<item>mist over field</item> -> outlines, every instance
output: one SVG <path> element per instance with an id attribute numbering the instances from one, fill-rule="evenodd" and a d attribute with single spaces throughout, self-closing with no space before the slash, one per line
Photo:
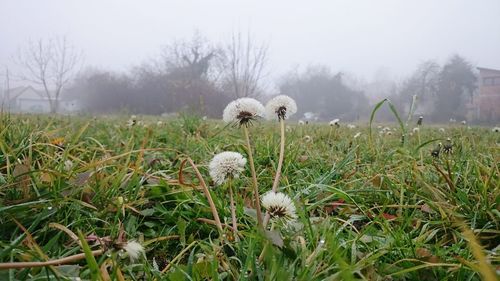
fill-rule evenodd
<path id="1" fill-rule="evenodd" d="M 481 75 L 477 67 L 500 70 L 500 36 L 496 35 L 500 27 L 500 2 L 483 0 L 480 4 L 467 1 L 348 1 L 320 1 L 313 3 L 297 1 L 152 1 L 51 1 L 3 1 L 0 5 L 0 76 L 3 107 L 13 112 L 33 112 L 170 114 L 188 110 L 203 116 L 218 117 L 227 101 L 240 97 L 258 97 L 263 100 L 281 92 L 303 101 L 298 119 L 327 120 L 336 117 L 352 121 L 366 119 L 368 108 L 384 98 L 390 98 L 402 113 L 408 114 L 415 95 L 415 115 L 426 115 L 428 121 L 442 122 L 450 119 L 492 123 L 499 121 L 500 72 Z M 484 98 L 483 80 L 492 77 L 493 97 Z"/>

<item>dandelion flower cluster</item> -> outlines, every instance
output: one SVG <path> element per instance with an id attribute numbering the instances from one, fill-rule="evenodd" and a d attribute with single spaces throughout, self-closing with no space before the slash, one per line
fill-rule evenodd
<path id="1" fill-rule="evenodd" d="M 265 108 L 267 117 L 270 121 L 276 118 L 284 120 L 287 119 L 297 112 L 297 107 L 296 103 L 293 99 L 288 96 L 284 95 L 280 95 L 273 98 L 267 103 Z"/>
<path id="2" fill-rule="evenodd" d="M 267 211 L 273 219 L 293 220 L 297 218 L 296 209 L 291 199 L 285 194 L 280 192 L 276 192 L 270 191 L 263 195 L 262 200 L 262 205 Z"/>
<path id="3" fill-rule="evenodd" d="M 244 167 L 247 161 L 240 153 L 227 151 L 215 155 L 209 164 L 209 173 L 212 178 L 217 185 L 223 184 L 228 177 L 238 178 L 240 173 L 244 170 Z"/>
<path id="4" fill-rule="evenodd" d="M 258 101 L 252 98 L 240 98 L 229 103 L 226 107 L 223 112 L 223 121 L 227 123 L 236 123 L 240 125 L 247 125 L 257 118 L 263 116 L 265 111 L 264 106 Z"/>
<path id="5" fill-rule="evenodd" d="M 128 254 L 131 260 L 134 261 L 138 259 L 143 253 L 144 255 L 144 250 L 143 246 L 139 243 L 135 241 L 130 241 L 126 243 L 126 244 L 123 248 Z"/>

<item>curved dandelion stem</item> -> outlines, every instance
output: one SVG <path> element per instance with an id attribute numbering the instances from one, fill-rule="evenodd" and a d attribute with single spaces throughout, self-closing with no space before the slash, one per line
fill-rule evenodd
<path id="1" fill-rule="evenodd" d="M 236 240 L 238 236 L 237 225 L 236 212 L 236 208 L 234 198 L 232 183 L 232 179 L 230 178 L 228 181 L 229 190 L 230 196 L 230 205 L 232 222 L 232 226 L 235 240 Z"/>
<path id="2" fill-rule="evenodd" d="M 53 260 L 33 262 L 14 262 L 0 263 L 0 270 L 9 269 L 27 268 L 42 267 L 70 264 L 80 260 L 85 259 L 85 253 L 81 253 L 66 257 Z M 103 248 L 98 250 L 95 250 L 90 253 L 94 256 L 97 256 L 101 255 L 105 252 Z"/>
<path id="3" fill-rule="evenodd" d="M 262 215 L 260 203 L 260 198 L 259 194 L 257 178 L 254 164 L 253 155 L 251 147 L 248 129 L 246 126 L 243 126 L 244 135 L 245 135 L 247 153 L 252 177 L 253 185 L 253 191 L 254 195 L 255 205 L 257 216 L 257 221 L 259 226 L 262 227 L 263 223 L 262 222 Z"/>
<path id="4" fill-rule="evenodd" d="M 223 235 L 223 230 L 218 213 L 210 193 L 206 184 L 201 174 L 191 158 L 188 157 L 187 160 L 190 164 L 195 172 L 195 173 L 197 177 L 200 182 L 200 184 L 209 204 L 211 210 L 217 227 L 221 235 Z"/>

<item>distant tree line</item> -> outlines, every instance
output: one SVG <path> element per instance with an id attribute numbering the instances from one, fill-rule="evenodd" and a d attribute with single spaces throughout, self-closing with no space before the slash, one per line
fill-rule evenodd
<path id="1" fill-rule="evenodd" d="M 197 34 L 190 41 L 180 41 L 164 47 L 159 58 L 135 67 L 126 73 L 116 73 L 108 71 L 93 69 L 89 69 L 77 77 L 72 86 L 68 90 L 68 95 L 79 99 L 83 106 L 85 111 L 96 113 L 110 113 L 122 111 L 145 114 L 158 114 L 185 111 L 209 116 L 218 117 L 227 103 L 232 99 L 249 96 L 256 97 L 263 93 L 262 78 L 265 71 L 267 56 L 267 46 L 263 44 L 256 44 L 249 34 L 244 36 L 240 33 L 234 33 L 230 43 L 226 45 L 216 46 Z"/>
<path id="2" fill-rule="evenodd" d="M 288 72 L 276 83 L 276 90 L 271 93 L 266 85 L 268 57 L 268 45 L 257 42 L 249 33 L 235 32 L 226 43 L 214 44 L 197 33 L 189 40 L 177 41 L 163 47 L 160 55 L 125 72 L 113 72 L 100 69 L 88 68 L 74 76 L 81 63 L 81 54 L 63 38 L 31 43 L 19 52 L 16 62 L 25 70 L 18 76 L 27 82 L 42 86 L 51 104 L 51 111 L 56 113 L 59 96 L 64 90 L 64 96 L 78 100 L 84 112 L 97 113 L 112 113 L 125 112 L 133 114 L 152 114 L 175 113 L 183 111 L 218 118 L 226 104 L 233 99 L 243 97 L 255 97 L 263 101 L 273 94 L 287 94 L 300 104 L 298 118 L 313 117 L 318 120 L 329 120 L 336 118 L 351 121 L 369 117 L 375 99 L 369 100 L 366 96 L 374 96 L 374 90 L 380 98 L 388 97 L 401 114 L 409 114 L 412 101 L 416 99 L 414 115 L 424 115 L 427 121 L 442 122 L 452 119 L 465 120 L 476 91 L 477 80 L 473 65 L 459 55 L 454 55 L 442 65 L 433 60 L 422 62 L 409 77 L 399 82 L 391 80 L 366 83 L 357 81 L 353 83 L 352 77 L 341 72 L 335 73 L 326 66 L 313 66 L 301 71 L 296 70 Z M 377 115 L 378 120 L 393 120 L 395 116 L 386 108 L 382 108 Z"/>
<path id="3" fill-rule="evenodd" d="M 129 72 L 119 73 L 96 69 L 88 69 L 76 77 L 71 87 L 67 89 L 67 94 L 79 100 L 85 111 L 95 113 L 108 113 L 125 112 L 137 114 L 158 114 L 184 111 L 218 118 L 226 104 L 233 99 L 243 97 L 253 97 L 265 100 L 269 97 L 264 79 L 267 75 L 267 44 L 259 44 L 248 34 L 234 33 L 227 44 L 215 45 L 196 34 L 190 41 L 179 41 L 164 47 L 160 56 L 153 60 L 134 67 Z M 362 92 L 350 89 L 344 82 L 342 73 L 333 73 L 325 66 L 308 67 L 303 73 L 291 72 L 285 75 L 278 83 L 279 93 L 289 95 L 296 99 L 299 104 L 299 119 L 305 113 L 310 112 L 320 119 L 325 120 L 338 117 L 348 120 L 358 119 L 368 107 L 368 100 Z"/>
<path id="4" fill-rule="evenodd" d="M 443 65 L 439 65 L 436 61 L 432 60 L 426 61 L 420 64 L 414 72 L 398 86 L 396 90 L 389 97 L 392 102 L 396 105 L 400 113 L 408 114 L 415 95 L 416 99 L 414 111 L 414 115 L 424 115 L 426 120 L 432 122 L 448 122 L 450 119 L 455 120 L 467 120 L 468 106 L 472 105 L 477 87 L 477 77 L 474 71 L 473 65 L 464 58 L 458 55 L 454 55 L 447 60 Z M 392 115 L 386 108 L 382 115 L 388 116 Z"/>
<path id="5" fill-rule="evenodd" d="M 362 91 L 357 91 L 350 88 L 344 83 L 343 76 L 341 72 L 334 74 L 325 66 L 317 66 L 306 69 L 303 73 L 291 72 L 284 77 L 280 83 L 279 88 L 281 93 L 292 97 L 300 104 L 299 111 L 300 115 L 309 112 L 314 114 L 314 116 L 322 120 L 330 120 L 334 118 L 341 118 L 344 120 L 357 120 L 362 116 L 364 116 L 369 106 L 368 100 Z"/>

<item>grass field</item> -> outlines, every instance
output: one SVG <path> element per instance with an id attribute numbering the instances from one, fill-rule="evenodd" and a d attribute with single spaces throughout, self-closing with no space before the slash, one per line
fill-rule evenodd
<path id="1" fill-rule="evenodd" d="M 359 124 L 354 129 L 318 124 L 299 125 L 287 120 L 285 154 L 279 190 L 291 197 L 296 207 L 298 218 L 292 222 L 274 221 L 263 231 L 257 225 L 252 192 L 252 179 L 248 165 L 240 177 L 231 181 L 236 194 L 238 238 L 232 232 L 227 185 L 215 186 L 208 173 L 207 165 L 215 154 L 224 151 L 236 151 L 247 157 L 242 130 L 215 120 L 208 120 L 186 115 L 173 119 L 139 116 L 137 125 L 127 126 L 127 117 L 64 117 L 8 115 L 3 114 L 0 118 L 0 261 L 5 264 L 0 271 L 0 280 L 93 280 L 482 280 L 496 280 L 499 269 L 500 209 L 500 133 L 492 132 L 491 128 L 468 127 L 459 124 L 435 127 L 424 124 L 418 132 L 406 127 L 406 138 L 402 143 L 402 128 L 392 123 L 382 134 L 378 124 Z M 260 194 L 266 193 L 272 186 L 279 154 L 280 133 L 278 122 L 258 121 L 249 128 Z M 219 232 L 195 169 L 185 159 L 193 160 L 209 188 L 224 228 L 223 233 Z M 43 262 L 75 255 L 86 253 L 63 265 L 17 268 L 11 262 Z M 123 249 L 126 241 L 138 241 L 146 252 L 132 261 Z M 451 139 L 452 150 L 430 155 L 440 142 L 449 149 L 447 138 Z"/>

